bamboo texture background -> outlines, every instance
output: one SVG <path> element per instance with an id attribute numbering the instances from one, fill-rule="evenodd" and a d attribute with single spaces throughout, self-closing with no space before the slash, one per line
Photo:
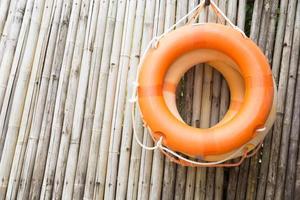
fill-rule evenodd
<path id="1" fill-rule="evenodd" d="M 153 152 L 142 150 L 134 140 L 132 134 L 131 105 L 128 101 L 132 92 L 132 83 L 141 54 L 152 37 L 159 35 L 199 3 L 197 0 L 0 0 L 0 182 L 0 199 L 163 199 L 292 199 L 300 199 L 300 155 L 299 151 L 300 117 L 300 63 L 299 59 L 300 43 L 300 0 L 215 0 L 222 11 L 255 41 L 269 59 L 278 89 L 277 117 L 271 133 L 267 136 L 259 153 L 238 167 L 228 168 L 195 168 L 178 166 L 168 160 L 157 150 Z M 187 123 L 197 127 L 208 127 L 218 122 L 226 112 L 230 95 L 225 81 L 219 73 L 205 64 L 201 64 L 188 72 L 181 81 L 177 101 L 181 114 Z M 143 127 L 141 119 L 138 117 L 135 124 L 138 136 L 148 145 L 153 144 L 150 136 Z M 207 8 L 199 17 L 200 22 L 208 21 L 222 23 Z"/>

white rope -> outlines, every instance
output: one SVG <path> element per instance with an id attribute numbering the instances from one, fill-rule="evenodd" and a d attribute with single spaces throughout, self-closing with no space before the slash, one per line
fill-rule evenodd
<path id="1" fill-rule="evenodd" d="M 246 145 L 244 145 L 224 159 L 219 161 L 213 162 L 200 162 L 188 159 L 168 148 L 163 146 L 163 137 L 160 137 L 154 146 L 150 147 L 143 144 L 138 137 L 136 132 L 135 123 L 135 105 L 138 99 L 137 93 L 138 83 L 138 76 L 144 59 L 147 53 L 151 47 L 157 48 L 160 40 L 162 38 L 176 27 L 182 22 L 186 19 L 198 9 L 204 5 L 205 1 L 203 0 L 194 8 L 163 33 L 159 36 L 153 37 L 147 46 L 142 56 L 136 72 L 136 78 L 133 84 L 132 96 L 129 100 L 130 103 L 132 103 L 132 118 L 133 132 L 135 139 L 139 145 L 143 148 L 147 150 L 152 150 L 159 149 L 172 155 L 177 158 L 194 165 L 205 166 L 213 165 L 217 165 L 222 163 L 233 158 L 244 149 Z M 211 5 L 217 10 L 229 25 L 241 33 L 245 37 L 247 37 L 244 32 L 232 23 L 226 16 L 217 6 L 212 0 Z M 191 25 L 200 25 L 205 23 L 195 23 Z M 257 132 L 265 130 L 263 129 L 257 130 Z"/>

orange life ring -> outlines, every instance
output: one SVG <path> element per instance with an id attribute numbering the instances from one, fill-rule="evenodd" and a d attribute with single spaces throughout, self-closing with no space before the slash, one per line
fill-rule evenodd
<path id="1" fill-rule="evenodd" d="M 244 145 L 254 137 L 257 129 L 263 127 L 269 115 L 272 105 L 274 93 L 274 89 L 271 72 L 266 58 L 256 45 L 249 39 L 245 38 L 237 31 L 231 28 L 217 24 L 203 24 L 195 26 L 185 26 L 171 32 L 161 39 L 157 48 L 149 50 L 143 61 L 139 76 L 138 100 L 143 119 L 150 129 L 155 138 L 163 137 L 163 144 L 172 149 L 183 153 L 197 157 L 213 156 L 227 153 Z M 220 125 L 205 129 L 200 129 L 188 126 L 173 115 L 167 107 L 163 97 L 163 82 L 167 71 L 170 66 L 176 59 L 184 54 L 197 49 L 212 49 L 223 53 L 230 57 L 238 66 L 245 83 L 245 94 L 243 103 L 238 111 L 231 119 Z M 207 62 L 211 61 L 209 58 L 201 62 Z M 211 60 L 218 60 L 217 57 Z"/>

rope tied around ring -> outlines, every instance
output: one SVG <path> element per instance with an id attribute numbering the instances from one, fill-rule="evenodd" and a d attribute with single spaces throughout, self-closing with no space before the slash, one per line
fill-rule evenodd
<path id="1" fill-rule="evenodd" d="M 218 18 L 222 18 L 234 29 L 241 33 L 243 37 L 247 38 L 246 34 L 238 27 L 233 24 L 226 16 L 217 6 L 213 1 L 209 0 L 202 0 L 199 4 L 188 13 L 180 19 L 163 33 L 159 36 L 154 36 L 146 47 L 136 71 L 136 79 L 133 83 L 132 95 L 129 101 L 131 103 L 132 117 L 132 124 L 134 137 L 137 143 L 143 148 L 147 150 L 153 150 L 158 149 L 167 157 L 172 161 L 178 164 L 186 166 L 191 166 L 214 167 L 227 167 L 238 166 L 247 158 L 255 155 L 260 148 L 261 147 L 261 143 L 249 154 L 250 151 L 246 145 L 244 145 L 228 156 L 224 159 L 219 161 L 213 162 L 202 162 L 193 160 L 186 158 L 174 151 L 168 148 L 163 145 L 163 139 L 162 135 L 157 141 L 152 137 L 153 141 L 155 142 L 155 146 L 147 146 L 142 143 L 138 137 L 135 126 L 135 106 L 137 102 L 138 98 L 137 94 L 138 84 L 138 77 L 140 70 L 141 66 L 146 55 L 150 48 L 157 48 L 160 40 L 168 33 L 173 30 L 181 23 L 189 17 L 190 17 L 186 24 L 196 25 L 200 25 L 204 23 L 194 23 L 200 14 L 204 6 L 210 6 Z M 243 154 L 239 161 L 234 163 L 223 163 L 229 160 L 235 158 L 236 155 L 241 152 L 242 150 Z M 144 122 L 144 126 L 151 132 L 150 128 Z M 255 131 L 257 132 L 264 131 L 264 127 Z"/>

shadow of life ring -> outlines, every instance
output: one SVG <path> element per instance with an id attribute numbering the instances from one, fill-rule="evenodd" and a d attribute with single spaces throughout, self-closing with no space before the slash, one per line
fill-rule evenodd
<path id="1" fill-rule="evenodd" d="M 144 121 L 147 125 L 155 139 L 163 137 L 163 145 L 175 151 L 198 158 L 218 158 L 218 156 L 229 153 L 243 146 L 257 136 L 256 131 L 264 127 L 272 110 L 274 95 L 274 85 L 271 71 L 267 60 L 258 47 L 250 39 L 243 36 L 239 31 L 223 25 L 218 24 L 208 23 L 209 24 L 190 25 L 181 27 L 167 34 L 161 38 L 157 47 L 149 50 L 143 60 L 140 71 L 138 75 L 138 101 L 141 113 Z M 232 88 L 230 88 L 232 100 L 230 104 L 229 110 L 224 118 L 216 125 L 212 127 L 204 129 L 192 127 L 183 122 L 167 105 L 163 94 L 168 86 L 164 86 L 164 81 L 168 84 L 167 73 L 174 62 L 187 54 L 199 50 L 210 50 L 227 56 L 220 56 L 216 55 L 203 57 L 199 56 L 194 58 L 196 63 L 203 63 L 218 62 L 215 66 L 218 71 L 221 65 L 228 65 L 228 59 L 232 62 L 230 66 L 235 66 L 237 71 L 239 71 L 243 83 L 236 84 L 233 73 L 225 77 L 228 83 L 233 87 L 240 87 L 244 85 L 244 95 L 239 103 L 233 94 Z"/>

